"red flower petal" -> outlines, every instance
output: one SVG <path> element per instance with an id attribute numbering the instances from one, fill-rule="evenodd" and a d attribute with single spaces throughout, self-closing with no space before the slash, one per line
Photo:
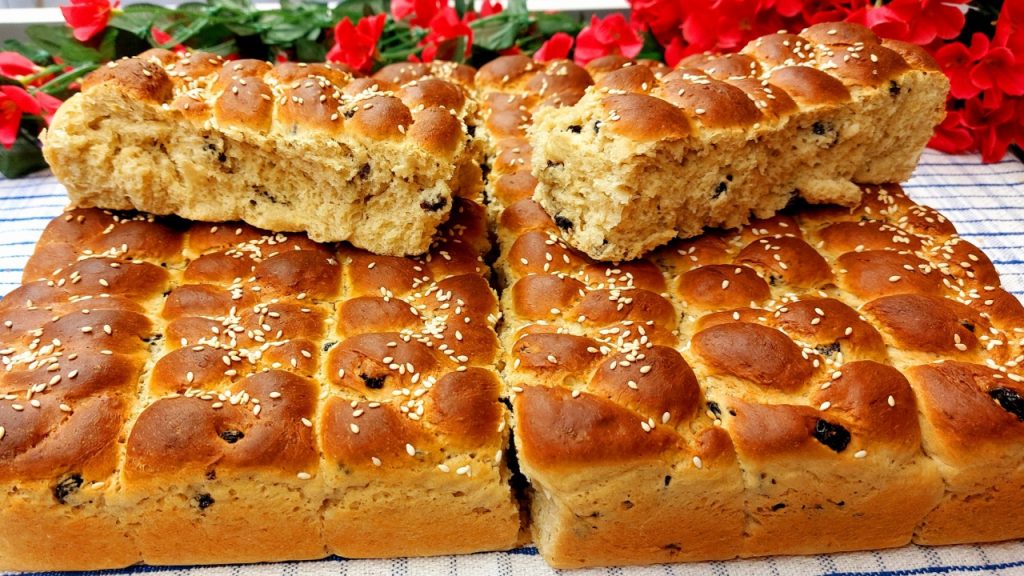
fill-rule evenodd
<path id="1" fill-rule="evenodd" d="M 33 62 L 24 56 L 16 52 L 0 52 L 0 75 L 6 76 L 12 78 L 29 75 L 35 72 L 38 68 Z"/>
<path id="2" fill-rule="evenodd" d="M 116 7 L 120 4 L 116 1 L 112 4 L 107 0 L 71 0 L 71 5 L 60 7 L 67 24 L 72 27 L 74 37 L 81 42 L 87 41 L 105 29 L 109 20 L 112 8 Z"/>
<path id="3" fill-rule="evenodd" d="M 327 61 L 344 63 L 354 69 L 363 72 L 369 72 L 372 68 L 377 45 L 386 22 L 386 14 L 363 17 L 355 26 L 348 17 L 338 22 L 334 30 L 335 43 L 327 54 Z"/>
<path id="4" fill-rule="evenodd" d="M 577 37 L 574 58 L 577 63 L 585 64 L 599 57 L 612 54 L 620 54 L 628 58 L 633 58 L 639 53 L 643 45 L 643 41 L 635 27 L 628 22 L 622 14 L 614 13 L 603 19 L 593 16 L 589 25 L 582 30 Z"/>
<path id="5" fill-rule="evenodd" d="M 558 32 L 545 42 L 542 45 L 533 55 L 534 60 L 541 62 L 567 58 L 574 42 L 572 36 L 563 32 Z"/>
<path id="6" fill-rule="evenodd" d="M 40 116 L 41 114 L 48 125 L 52 121 L 52 117 L 63 102 L 58 98 L 42 92 L 36 92 L 35 98 L 39 105 L 40 109 Z"/>

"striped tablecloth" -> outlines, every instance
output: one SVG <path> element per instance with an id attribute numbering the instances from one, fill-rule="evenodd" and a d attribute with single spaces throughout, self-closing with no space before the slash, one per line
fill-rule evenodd
<path id="1" fill-rule="evenodd" d="M 1009 156 L 999 163 L 983 165 L 977 156 L 947 156 L 927 150 L 912 180 L 904 186 L 915 200 L 933 206 L 952 220 L 962 235 L 985 250 L 1002 275 L 1005 287 L 1019 297 L 1024 296 L 1024 164 Z M 896 550 L 786 558 L 778 558 L 639 568 L 617 568 L 574 571 L 572 575 L 684 575 L 733 576 L 766 574 L 775 576 L 834 575 L 909 576 L 931 574 L 977 574 L 1024 575 L 1024 541 L 991 545 L 930 548 L 912 546 Z M 508 552 L 422 559 L 348 560 L 337 558 L 311 562 L 193 568 L 161 567 L 139 567 L 102 573 L 106 574 L 158 573 L 170 576 L 303 575 L 461 575 L 496 574 L 501 576 L 554 574 L 531 546 Z M 19 285 L 22 269 L 45 225 L 67 204 L 64 190 L 48 173 L 42 173 L 24 179 L 0 181 L 0 294 L 5 294 Z"/>

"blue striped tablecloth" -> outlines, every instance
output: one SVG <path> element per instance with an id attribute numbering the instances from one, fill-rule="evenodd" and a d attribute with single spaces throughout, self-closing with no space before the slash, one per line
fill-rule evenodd
<path id="1" fill-rule="evenodd" d="M 983 165 L 977 156 L 947 156 L 927 150 L 912 180 L 904 186 L 915 200 L 933 206 L 952 220 L 963 236 L 983 248 L 1002 275 L 1005 287 L 1019 297 L 1024 296 L 1024 164 L 1009 156 L 999 163 Z M 912 546 L 896 550 L 790 558 L 786 557 L 639 568 L 616 568 L 573 571 L 572 575 L 684 575 L 737 576 L 766 574 L 775 576 L 836 575 L 910 576 L 932 574 L 973 574 L 1024 575 L 1024 541 L 990 545 L 929 548 Z M 309 575 L 459 575 L 496 574 L 501 576 L 554 574 L 531 547 L 508 552 L 421 559 L 363 560 L 330 559 L 311 562 L 193 568 L 163 567 L 140 567 L 101 573 L 106 574 L 154 573 L 168 576 Z M 45 225 L 67 204 L 63 188 L 46 172 L 25 179 L 0 181 L 0 294 L 5 294 L 19 285 L 22 269 Z"/>

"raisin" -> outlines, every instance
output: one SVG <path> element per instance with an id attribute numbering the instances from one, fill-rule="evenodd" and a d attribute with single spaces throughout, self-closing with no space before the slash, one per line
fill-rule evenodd
<path id="1" fill-rule="evenodd" d="M 707 401 L 707 408 L 717 417 L 721 417 L 721 410 L 717 402 L 713 401 Z"/>
<path id="2" fill-rule="evenodd" d="M 475 137 L 476 131 L 476 126 L 472 125 L 467 125 L 467 134 L 471 137 Z"/>
<path id="3" fill-rule="evenodd" d="M 890 95 L 894 97 L 898 96 L 901 92 L 901 88 L 899 84 L 895 81 L 891 79 L 889 87 L 889 91 Z"/>
<path id="4" fill-rule="evenodd" d="M 343 114 L 346 119 L 351 119 L 354 115 L 356 111 L 354 108 L 350 108 L 343 111 Z"/>
<path id="5" fill-rule="evenodd" d="M 775 274 L 770 274 L 768 280 L 770 286 L 776 286 L 780 278 L 774 275 Z"/>
<path id="6" fill-rule="evenodd" d="M 563 162 L 556 162 L 549 160 L 546 164 L 548 168 L 559 167 L 563 166 Z"/>
<path id="7" fill-rule="evenodd" d="M 825 134 L 826 130 L 825 125 L 821 122 L 815 122 L 812 126 L 812 130 L 814 134 L 820 136 Z"/>
<path id="8" fill-rule="evenodd" d="M 582 126 L 580 125 L 570 125 L 568 129 L 569 129 L 569 131 L 575 134 L 580 134 L 582 130 Z"/>
<path id="9" fill-rule="evenodd" d="M 358 178 L 365 180 L 369 176 L 371 171 L 371 167 L 368 163 L 364 163 L 361 167 L 357 174 Z"/>
<path id="10" fill-rule="evenodd" d="M 823 419 L 818 419 L 815 426 L 814 437 L 820 442 L 837 453 L 839 453 L 846 449 L 851 439 L 850 433 L 841 425 L 831 423 Z"/>
<path id="11" fill-rule="evenodd" d="M 206 493 L 202 493 L 195 496 L 195 501 L 197 506 L 200 510 L 204 510 L 209 507 L 213 505 L 215 501 L 210 494 Z"/>
<path id="12" fill-rule="evenodd" d="M 825 345 L 819 345 L 814 348 L 820 354 L 827 357 L 831 357 L 833 354 L 841 351 L 841 346 L 839 342 L 835 342 Z"/>
<path id="13" fill-rule="evenodd" d="M 447 198 L 443 197 L 438 198 L 429 202 L 425 200 L 420 202 L 420 208 L 428 212 L 436 212 L 444 208 L 447 204 Z"/>
<path id="14" fill-rule="evenodd" d="M 573 228 L 573 224 L 571 220 L 560 215 L 556 215 L 554 219 L 555 223 L 560 229 L 565 230 L 569 230 Z"/>
<path id="15" fill-rule="evenodd" d="M 594 133 L 597 134 L 599 133 L 601 128 L 602 122 L 599 120 L 594 122 L 593 129 Z"/>
<path id="16" fill-rule="evenodd" d="M 238 430 L 224 430 L 219 435 L 226 443 L 233 444 L 244 438 L 244 433 Z"/>
<path id="17" fill-rule="evenodd" d="M 322 346 L 322 351 L 324 352 L 328 352 L 331 348 L 337 344 L 337 342 L 335 341 L 326 341 Z"/>
<path id="18" fill-rule="evenodd" d="M 82 477 L 77 474 L 73 474 L 60 480 L 53 490 L 54 495 L 57 501 L 62 504 L 67 504 L 66 498 L 79 490 L 83 483 Z"/>
<path id="19" fill-rule="evenodd" d="M 1005 388 L 996 388 L 988 392 L 989 396 L 995 400 L 1002 408 L 1014 415 L 1021 421 L 1024 421 L 1024 400 L 1016 390 Z"/>
<path id="20" fill-rule="evenodd" d="M 965 320 L 961 322 L 961 325 L 974 334 L 975 330 L 975 326 L 972 322 Z"/>
<path id="21" fill-rule="evenodd" d="M 726 182 L 723 181 L 718 183 L 714 190 L 712 195 L 712 199 L 717 199 L 726 192 L 728 187 Z"/>
<path id="22" fill-rule="evenodd" d="M 207 471 L 205 475 L 206 479 L 211 480 L 216 480 L 217 476 L 216 470 L 215 469 L 211 469 Z"/>
<path id="23" fill-rule="evenodd" d="M 669 474 L 664 477 L 664 486 L 667 487 L 669 486 L 672 480 L 672 478 Z"/>
<path id="24" fill-rule="evenodd" d="M 777 511 L 786 507 L 786 503 L 777 503 L 773 505 L 772 504 L 771 509 L 773 511 Z"/>
<path id="25" fill-rule="evenodd" d="M 364 382 L 365 386 L 369 389 L 379 389 L 383 388 L 386 376 L 371 376 L 364 374 L 360 374 L 360 376 Z"/>

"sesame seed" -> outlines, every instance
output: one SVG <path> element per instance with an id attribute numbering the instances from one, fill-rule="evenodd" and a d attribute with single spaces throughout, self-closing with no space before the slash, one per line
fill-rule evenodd
<path id="1" fill-rule="evenodd" d="M 854 458 L 862 459 L 866 457 L 867 453 L 866 450 L 859 450 L 854 454 Z"/>
<path id="2" fill-rule="evenodd" d="M 470 467 L 468 464 L 457 469 L 456 472 L 457 475 L 467 475 L 470 471 Z"/>
<path id="3" fill-rule="evenodd" d="M 894 407 L 896 403 L 894 397 L 890 394 L 887 399 L 887 402 L 890 407 Z"/>
<path id="4" fill-rule="evenodd" d="M 406 447 L 406 452 L 411 456 L 415 456 L 416 452 L 415 448 L 410 444 L 406 444 L 405 449 Z"/>
<path id="5" fill-rule="evenodd" d="M 649 365 L 646 365 L 641 367 L 640 368 L 639 370 L 641 374 L 648 374 L 652 369 L 653 368 Z"/>
<path id="6" fill-rule="evenodd" d="M 831 404 L 829 401 L 825 401 L 820 405 L 819 409 L 820 411 L 824 411 L 828 410 L 831 406 Z"/>
<path id="7" fill-rule="evenodd" d="M 0 426 L 0 440 L 2 440 L 6 434 L 6 429 L 2 426 Z"/>
<path id="8" fill-rule="evenodd" d="M 358 434 L 360 429 L 358 425 L 354 423 L 350 423 L 350 429 L 354 434 Z"/>
<path id="9" fill-rule="evenodd" d="M 301 420 L 302 424 L 307 427 L 310 428 L 312 427 L 312 422 L 308 419 L 304 417 Z"/>
<path id="10" fill-rule="evenodd" d="M 298 472 L 297 477 L 301 480 L 308 480 L 312 478 L 312 477 L 309 473 L 305 472 Z"/>
<path id="11" fill-rule="evenodd" d="M 703 465 L 702 460 L 699 456 L 693 456 L 692 460 L 694 465 L 697 469 L 702 469 Z"/>
<path id="12" fill-rule="evenodd" d="M 450 467 L 445 464 L 440 464 L 436 467 L 442 472 L 446 473 L 450 472 Z"/>
<path id="13" fill-rule="evenodd" d="M 888 278 L 889 281 L 894 283 L 899 281 L 901 278 L 901 276 L 897 275 L 893 275 Z"/>

